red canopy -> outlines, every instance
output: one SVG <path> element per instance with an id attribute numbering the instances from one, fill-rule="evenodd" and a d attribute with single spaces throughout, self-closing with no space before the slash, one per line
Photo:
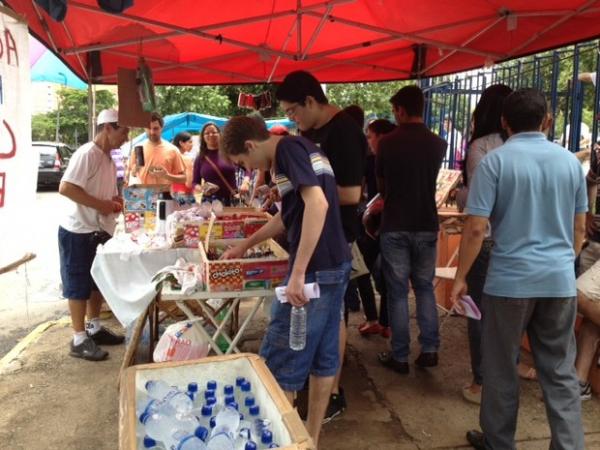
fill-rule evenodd
<path id="1" fill-rule="evenodd" d="M 31 31 L 60 56 L 82 79 L 115 84 L 117 68 L 136 68 L 138 56 L 143 56 L 153 69 L 155 84 L 218 84 L 257 83 L 280 80 L 291 70 L 304 69 L 312 72 L 323 82 L 348 82 L 393 80 L 436 75 L 464 70 L 596 37 L 600 34 L 600 0 L 590 0 L 249 0 L 134 0 L 134 6 L 117 15 L 100 9 L 96 0 L 67 0 L 68 9 L 64 22 L 57 22 L 32 0 L 4 0 L 10 7 L 27 18 Z M 101 70 L 87 68 L 94 55 L 99 56 Z"/>

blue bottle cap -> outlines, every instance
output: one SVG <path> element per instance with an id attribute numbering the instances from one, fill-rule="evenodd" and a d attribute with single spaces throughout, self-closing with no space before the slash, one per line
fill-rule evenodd
<path id="1" fill-rule="evenodd" d="M 273 436 L 271 431 L 267 430 L 263 430 L 261 437 L 261 440 L 262 444 L 266 444 L 267 445 L 271 444 L 273 440 Z"/>
<path id="2" fill-rule="evenodd" d="M 246 381 L 245 377 L 243 377 L 239 376 L 241 377 L 236 377 L 236 381 L 235 382 L 236 386 L 240 386 Z"/>
<path id="3" fill-rule="evenodd" d="M 211 397 L 215 398 L 216 397 L 215 392 L 214 390 L 206 390 L 204 393 L 204 398 L 207 399 Z"/>
<path id="4" fill-rule="evenodd" d="M 142 412 L 144 413 L 140 414 L 139 418 L 138 418 L 140 423 L 144 423 L 148 414 L 147 412 Z"/>
<path id="5" fill-rule="evenodd" d="M 213 415 L 210 419 L 209 424 L 211 428 L 211 429 L 215 427 L 216 425 L 216 417 L 214 416 Z"/>
<path id="6" fill-rule="evenodd" d="M 233 395 L 234 391 L 234 386 L 232 385 L 227 385 L 225 386 L 224 387 L 224 393 L 226 396 L 229 395 Z M 243 390 L 243 387 L 242 388 Z"/>
<path id="7" fill-rule="evenodd" d="M 229 407 L 235 408 L 234 409 L 239 411 L 239 406 L 237 402 L 233 401 L 229 403 L 226 405 Z"/>
<path id="8" fill-rule="evenodd" d="M 243 421 L 245 417 L 244 414 L 240 413 L 239 412 L 240 420 L 241 421 Z"/>
<path id="9" fill-rule="evenodd" d="M 247 441 L 244 450 L 257 450 L 257 444 L 253 441 Z"/>
<path id="10" fill-rule="evenodd" d="M 249 412 L 251 416 L 258 416 L 260 413 L 260 409 L 259 405 L 254 405 L 249 408 Z"/>
<path id="11" fill-rule="evenodd" d="M 250 407 L 255 405 L 255 398 L 252 396 L 247 396 L 244 401 L 244 405 L 249 408 Z"/>
<path id="12" fill-rule="evenodd" d="M 195 436 L 205 442 L 208 437 L 209 432 L 208 431 L 205 427 L 201 426 L 198 426 L 194 432 Z"/>
<path id="13" fill-rule="evenodd" d="M 215 406 L 217 401 L 215 397 L 210 397 L 206 399 L 206 404 L 210 406 Z"/>
<path id="14" fill-rule="evenodd" d="M 204 417 L 208 417 L 212 416 L 212 409 L 213 409 L 211 405 L 206 404 L 202 406 L 201 411 L 201 415 Z"/>
<path id="15" fill-rule="evenodd" d="M 145 385 L 145 389 L 148 390 L 150 386 L 154 383 L 152 380 L 150 380 L 146 382 Z"/>
<path id="16" fill-rule="evenodd" d="M 157 444 L 157 442 L 155 440 L 150 437 L 146 435 L 143 440 L 143 444 L 144 448 L 151 448 L 156 446 Z"/>
<path id="17" fill-rule="evenodd" d="M 230 404 L 235 402 L 235 397 L 232 395 L 227 395 L 224 400 L 224 402 L 226 406 Z"/>
<path id="18" fill-rule="evenodd" d="M 214 380 L 209 380 L 206 385 L 207 390 L 210 390 L 215 391 L 217 387 L 217 382 Z"/>
<path id="19" fill-rule="evenodd" d="M 251 383 L 248 381 L 247 381 L 241 385 L 241 390 L 244 392 L 250 392 L 251 390 Z"/>
<path id="20" fill-rule="evenodd" d="M 188 385 L 188 392 L 193 393 L 199 392 L 198 391 L 198 384 L 195 382 L 190 382 Z"/>

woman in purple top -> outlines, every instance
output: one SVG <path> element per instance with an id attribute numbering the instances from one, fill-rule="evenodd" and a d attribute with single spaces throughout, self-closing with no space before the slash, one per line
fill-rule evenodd
<path id="1" fill-rule="evenodd" d="M 218 199 L 226 206 L 230 204 L 232 195 L 236 189 L 235 167 L 231 163 L 220 157 L 218 151 L 220 132 L 216 124 L 208 121 L 203 127 L 200 133 L 200 151 L 194 163 L 193 172 L 193 185 L 195 186 L 200 184 L 202 180 L 212 183 L 219 186 L 219 190 L 213 195 L 214 199 Z"/>

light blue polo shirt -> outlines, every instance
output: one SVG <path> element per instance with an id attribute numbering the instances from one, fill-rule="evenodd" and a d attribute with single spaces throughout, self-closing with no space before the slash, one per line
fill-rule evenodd
<path id="1" fill-rule="evenodd" d="M 568 297 L 576 295 L 573 242 L 575 214 L 587 212 L 587 196 L 585 180 L 580 163 L 574 155 L 562 147 L 548 141 L 542 132 L 524 132 L 511 136 L 503 145 L 484 157 L 476 170 L 470 186 L 466 209 L 467 214 L 489 218 L 491 225 L 494 244 L 484 290 L 487 295 L 518 298 L 551 297 Z"/>

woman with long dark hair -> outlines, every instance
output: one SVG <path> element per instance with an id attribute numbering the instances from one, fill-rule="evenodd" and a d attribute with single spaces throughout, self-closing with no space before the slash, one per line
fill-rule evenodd
<path id="1" fill-rule="evenodd" d="M 214 198 L 219 200 L 226 206 L 230 205 L 231 199 L 235 194 L 236 188 L 236 168 L 228 161 L 219 155 L 219 145 L 220 131 L 216 124 L 212 122 L 208 122 L 202 128 L 200 134 L 200 151 L 194 163 L 193 172 L 193 186 L 201 184 L 202 180 L 212 183 L 219 186 L 219 190 L 214 194 Z"/>
<path id="2" fill-rule="evenodd" d="M 186 132 L 179 132 L 174 138 L 172 143 L 178 148 L 182 156 L 185 167 L 185 171 L 186 179 L 185 183 L 173 183 L 171 187 L 174 198 L 178 201 L 180 205 L 189 204 L 194 204 L 195 200 L 193 194 L 192 182 L 193 160 L 188 157 L 193 145 L 192 137 L 190 133 Z"/>
<path id="3" fill-rule="evenodd" d="M 464 188 L 457 194 L 457 202 L 460 210 L 464 208 L 468 194 L 469 181 L 475 172 L 477 167 L 485 155 L 502 145 L 508 136 L 502 128 L 501 117 L 504 99 L 513 91 L 508 86 L 501 84 L 495 84 L 485 89 L 473 113 L 473 131 L 467 147 L 463 177 Z M 483 382 L 481 368 L 481 321 L 468 318 L 468 332 L 472 374 L 473 378 L 471 384 L 464 387 L 462 392 L 465 399 L 470 402 L 479 404 L 481 400 L 481 386 Z M 490 255 L 493 245 L 489 231 L 489 229 L 480 252 L 467 275 L 468 294 L 481 310 L 481 303 Z"/>

